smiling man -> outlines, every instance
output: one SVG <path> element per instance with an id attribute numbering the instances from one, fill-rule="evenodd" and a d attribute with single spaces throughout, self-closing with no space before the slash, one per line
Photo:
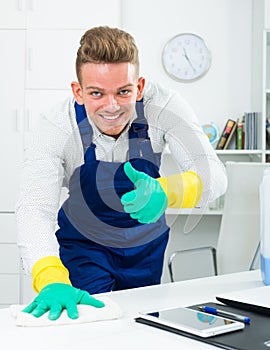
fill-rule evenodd
<path id="1" fill-rule="evenodd" d="M 164 213 L 167 207 L 182 208 L 204 207 L 211 201 L 223 194 L 226 190 L 227 180 L 224 169 L 198 122 L 192 109 L 180 95 L 151 82 L 145 83 L 145 79 L 139 75 L 138 50 L 131 35 L 117 28 L 97 27 L 87 31 L 81 39 L 76 61 L 77 81 L 71 83 L 73 96 L 54 108 L 42 119 L 40 128 L 26 152 L 21 191 L 16 210 L 18 233 L 18 242 L 25 270 L 33 276 L 33 287 L 38 295 L 24 311 L 39 317 L 49 310 L 49 319 L 56 320 L 65 308 L 70 318 L 78 318 L 77 304 L 86 304 L 98 307 L 105 306 L 102 302 L 92 297 L 91 294 L 144 286 L 160 283 L 164 255 L 169 235 Z M 179 169 L 178 173 L 165 177 L 160 176 L 161 155 L 167 143 Z M 68 188 L 68 196 L 59 210 L 61 187 Z"/>
<path id="2" fill-rule="evenodd" d="M 84 104 L 87 114 L 99 130 L 103 133 L 114 137 L 118 137 L 127 125 L 131 117 L 136 99 L 141 99 L 145 83 L 144 78 L 138 76 L 138 70 L 135 64 L 128 62 L 120 63 L 105 63 L 101 64 L 93 63 L 86 63 L 80 68 L 78 73 L 80 82 L 72 82 L 71 86 L 76 100 L 80 104 Z"/>

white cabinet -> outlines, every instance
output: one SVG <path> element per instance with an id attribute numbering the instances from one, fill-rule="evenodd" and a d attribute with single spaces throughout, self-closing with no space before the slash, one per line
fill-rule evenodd
<path id="1" fill-rule="evenodd" d="M 19 187 L 21 166 L 23 158 L 23 150 L 26 145 L 30 133 L 35 132 L 41 113 L 45 112 L 57 103 L 71 94 L 70 82 L 76 78 L 75 71 L 75 59 L 81 36 L 88 29 L 95 26 L 106 25 L 119 28 L 121 19 L 121 0 L 104 0 L 100 2 L 92 0 L 0 0 L 0 31 L 1 53 L 0 57 L 1 97 L 0 116 L 1 120 L 0 157 L 1 167 L 0 180 L 0 307 L 19 302 L 28 302 L 34 295 L 31 285 L 31 278 L 21 273 L 19 254 L 16 243 L 16 232 L 14 217 L 14 209 Z"/>
<path id="2" fill-rule="evenodd" d="M 15 217 L 13 213 L 0 213 L 0 242 L 5 244 L 10 243 L 15 243 L 16 241 L 15 222 Z"/>
<path id="3" fill-rule="evenodd" d="M 22 157 L 22 148 L 24 108 L 24 75 L 25 61 L 24 57 L 25 43 L 25 35 L 24 31 L 16 30 L 0 30 L 1 53 L 0 58 L 1 92 L 1 105 L 0 109 L 1 129 L 0 147 L 1 151 L 0 158 L 1 162 L 0 201 L 0 211 L 14 211 L 14 206 L 18 188 Z"/>
<path id="4" fill-rule="evenodd" d="M 266 29 L 270 29 L 270 0 L 265 0 L 264 5 L 264 17 L 265 27 Z"/>
<path id="5" fill-rule="evenodd" d="M 18 28 L 31 28 L 78 29 L 86 29 L 95 26 L 105 25 L 112 26 L 119 26 L 121 18 L 121 13 L 120 8 L 121 4 L 121 0 L 104 0 L 100 3 L 93 0 L 34 0 L 0 0 L 0 22 L 1 28 L 11 29 Z"/>
<path id="6" fill-rule="evenodd" d="M 3 307 L 13 303 L 19 303 L 20 297 L 20 261 L 19 254 L 16 242 L 15 225 L 15 218 L 13 213 L 0 213 L 0 307 Z"/>
<path id="7" fill-rule="evenodd" d="M 48 112 L 52 107 L 61 101 L 72 95 L 71 89 L 61 90 L 34 89 L 30 89 L 25 91 L 25 103 L 24 136 L 24 144 L 26 147 L 29 135 L 34 132 L 35 132 L 38 126 L 40 119 L 44 113 Z"/>
<path id="8" fill-rule="evenodd" d="M 26 89 L 70 89 L 70 85 L 71 81 L 76 80 L 75 64 L 76 56 L 81 36 L 84 32 L 84 30 L 45 30 L 31 30 L 27 31 L 27 42 L 26 55 L 27 59 L 26 68 Z"/>
<path id="9" fill-rule="evenodd" d="M 10 1 L 1 0 L 0 3 L 0 20 L 1 28 L 7 28 L 5 29 L 12 28 L 12 29 L 19 28 L 25 28 L 26 22 L 25 9 L 26 3 L 25 5 L 25 0 L 8 0 Z"/>
<path id="10" fill-rule="evenodd" d="M 18 275 L 14 275 L 10 274 L 2 275 L 0 273 L 0 308 L 7 307 L 12 304 L 18 304 L 20 299 L 20 276 Z"/>
<path id="11" fill-rule="evenodd" d="M 120 8 L 121 0 L 103 0 L 101 3 L 93 0 L 75 0 L 28 0 L 29 3 L 27 17 L 27 26 L 33 28 L 44 28 L 67 29 L 77 29 L 75 28 L 87 29 L 91 27 L 103 25 L 114 26 L 119 26 L 120 22 Z"/>
<path id="12" fill-rule="evenodd" d="M 18 249 L 16 243 L 14 242 L 15 243 L 5 244 L 1 244 L 0 247 L 0 274 L 6 274 L 4 273 L 13 274 L 19 274 L 20 272 L 20 262 L 19 258 Z M 9 262 L 8 264 L 6 263 Z"/>

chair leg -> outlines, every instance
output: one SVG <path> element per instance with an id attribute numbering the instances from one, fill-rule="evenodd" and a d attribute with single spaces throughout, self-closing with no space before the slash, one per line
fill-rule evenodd
<path id="1" fill-rule="evenodd" d="M 255 270 L 256 268 L 257 261 L 259 257 L 260 253 L 260 242 L 259 242 L 254 256 L 250 266 L 249 270 Z"/>
<path id="2" fill-rule="evenodd" d="M 208 247 L 210 248 L 212 252 L 213 261 L 214 273 L 216 277 L 218 274 L 217 268 L 217 264 L 216 249 L 213 247 Z"/>

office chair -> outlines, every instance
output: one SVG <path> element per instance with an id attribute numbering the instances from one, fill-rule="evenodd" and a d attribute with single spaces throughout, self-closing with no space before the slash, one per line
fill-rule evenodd
<path id="1" fill-rule="evenodd" d="M 251 270 L 259 267 L 259 261 L 260 248 L 259 243 L 260 231 L 259 186 L 262 180 L 264 168 L 270 164 L 262 163 L 240 162 L 230 162 L 226 162 L 226 166 L 228 177 L 228 187 L 224 197 L 224 207 L 220 227 L 219 235 L 216 248 L 212 247 L 204 247 L 174 251 L 170 256 L 168 262 L 169 275 L 172 282 L 176 280 L 175 276 L 177 270 L 177 275 L 181 274 L 181 268 L 177 263 L 177 259 L 184 254 L 189 254 L 195 251 L 209 250 L 212 262 L 214 275 L 223 274 Z"/>

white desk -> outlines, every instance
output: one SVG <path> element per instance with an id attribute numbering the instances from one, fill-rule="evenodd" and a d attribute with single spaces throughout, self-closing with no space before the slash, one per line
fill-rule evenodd
<path id="1" fill-rule="evenodd" d="M 8 309 L 0 309 L 0 345 L 2 349 L 39 350 L 55 350 L 94 349 L 101 350 L 115 349 L 119 350 L 126 349 L 131 350 L 161 348 L 173 350 L 186 349 L 214 349 L 215 347 L 171 333 L 136 323 L 133 319 L 138 311 L 156 307 L 185 306 L 208 301 L 215 301 L 215 295 L 226 292 L 262 286 L 260 271 L 253 271 L 173 283 L 109 293 L 107 295 L 118 303 L 124 311 L 124 317 L 118 320 L 100 322 L 70 326 L 28 328 L 16 327 Z"/>

